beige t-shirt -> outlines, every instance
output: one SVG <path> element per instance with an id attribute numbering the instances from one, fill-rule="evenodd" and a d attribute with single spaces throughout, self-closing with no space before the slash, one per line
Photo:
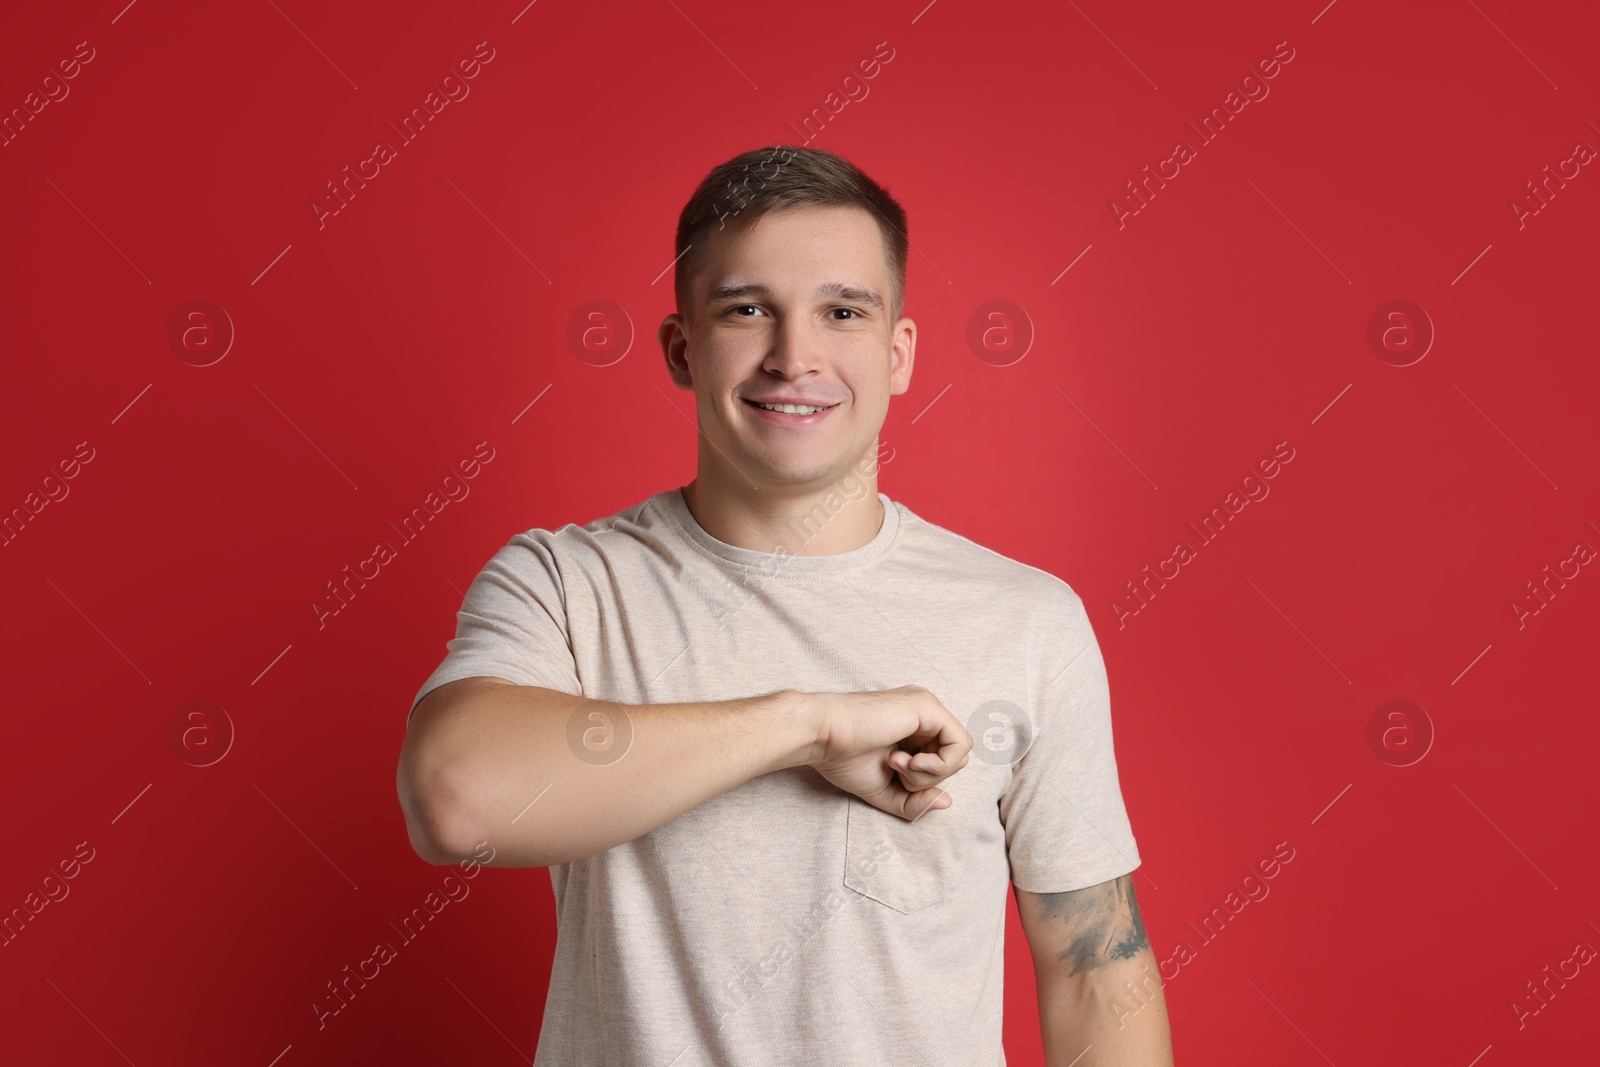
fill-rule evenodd
<path id="1" fill-rule="evenodd" d="M 869 544 L 823 557 L 793 553 L 831 513 L 824 507 L 771 554 L 728 545 L 704 531 L 674 488 L 604 519 L 517 534 L 489 560 L 466 594 L 447 655 L 416 695 L 462 677 L 487 676 L 630 705 L 721 700 L 786 690 L 843 692 L 921 684 L 961 720 L 975 741 L 969 764 L 943 784 L 954 804 L 909 823 L 838 789 L 807 766 L 758 776 L 636 839 L 590 857 L 549 867 L 559 929 L 535 1067 L 1002 1066 L 1003 939 L 1008 881 L 1034 893 L 1070 891 L 1120 877 L 1141 863 L 1118 784 L 1104 662 L 1081 600 L 1065 582 L 926 521 L 880 492 L 885 520 Z"/>

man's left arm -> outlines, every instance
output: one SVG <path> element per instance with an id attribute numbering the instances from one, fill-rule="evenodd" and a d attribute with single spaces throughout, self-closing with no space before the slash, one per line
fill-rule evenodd
<path id="1" fill-rule="evenodd" d="M 1167 1012 L 1156 960 L 1145 932 L 1130 873 L 1110 881 L 1070 892 L 1035 893 L 1015 888 L 1019 912 L 1035 965 L 1041 1029 L 1048 1067 L 1172 1067 L 1173 1056 Z"/>

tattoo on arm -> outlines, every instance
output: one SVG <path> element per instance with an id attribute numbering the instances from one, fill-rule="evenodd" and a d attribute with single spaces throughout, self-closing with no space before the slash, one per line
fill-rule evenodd
<path id="1" fill-rule="evenodd" d="M 1069 975 L 1114 961 L 1129 958 L 1150 947 L 1135 894 L 1130 873 L 1114 880 L 1075 891 L 1037 895 L 1042 917 L 1058 923 L 1063 943 L 1056 957 Z"/>

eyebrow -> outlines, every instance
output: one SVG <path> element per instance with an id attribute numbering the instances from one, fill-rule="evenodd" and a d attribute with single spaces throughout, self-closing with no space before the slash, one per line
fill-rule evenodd
<path id="1" fill-rule="evenodd" d="M 828 282 L 818 286 L 815 292 L 817 297 L 830 297 L 865 304 L 883 311 L 885 304 L 881 297 L 872 289 L 841 282 Z M 708 296 L 707 304 L 713 304 L 729 299 L 750 296 L 771 297 L 771 288 L 758 283 L 733 284 L 725 283 L 712 288 Z"/>

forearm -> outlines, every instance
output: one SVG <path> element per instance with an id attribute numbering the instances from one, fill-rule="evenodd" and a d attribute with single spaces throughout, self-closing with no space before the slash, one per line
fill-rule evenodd
<path id="1" fill-rule="evenodd" d="M 1154 953 L 1147 948 L 1131 956 L 1070 975 L 1056 975 L 1038 984 L 1040 1020 L 1046 1067 L 1172 1067 L 1173 1057 L 1168 1017 Z"/>
<path id="2" fill-rule="evenodd" d="M 436 825 L 449 827 L 449 851 L 466 854 L 481 840 L 494 848 L 493 866 L 547 866 L 590 856 L 643 835 L 708 800 L 764 773 L 807 763 L 816 735 L 796 694 L 782 693 L 719 702 L 635 705 L 590 700 L 536 687 L 476 684 L 410 727 L 406 746 L 416 745 L 415 765 L 427 764 L 431 771 L 411 776 L 430 783 Z"/>

